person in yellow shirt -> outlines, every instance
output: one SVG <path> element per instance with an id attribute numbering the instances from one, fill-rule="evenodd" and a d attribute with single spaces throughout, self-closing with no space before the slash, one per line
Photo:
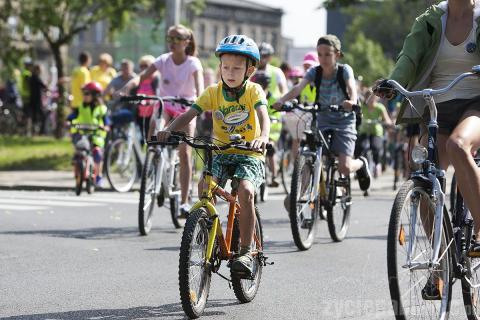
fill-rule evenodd
<path id="1" fill-rule="evenodd" d="M 72 72 L 71 81 L 71 93 L 73 97 L 72 104 L 72 108 L 77 108 L 83 103 L 83 99 L 82 88 L 83 86 L 91 81 L 91 77 L 89 69 L 88 69 L 91 62 L 91 55 L 87 52 L 81 52 L 78 59 L 80 66 L 76 67 Z"/>
<path id="2" fill-rule="evenodd" d="M 166 141 L 172 132 L 183 128 L 202 112 L 211 111 L 213 120 L 213 136 L 221 142 L 229 144 L 231 134 L 240 134 L 246 141 L 250 142 L 253 150 L 265 150 L 266 146 L 269 141 L 270 123 L 267 108 L 267 102 L 265 94 L 261 86 L 248 80 L 255 70 L 260 58 L 258 47 L 253 40 L 243 35 L 232 35 L 223 39 L 218 45 L 215 53 L 220 59 L 221 82 L 208 87 L 189 110 L 174 120 L 164 131 L 160 131 L 157 136 L 159 141 Z M 240 216 L 240 230 L 241 246 L 239 254 L 234 260 L 231 266 L 231 270 L 240 274 L 252 274 L 253 258 L 251 252 L 255 224 L 254 197 L 255 190 L 264 180 L 264 155 L 254 151 L 246 151 L 234 149 L 229 149 L 216 155 L 213 160 L 213 178 L 223 186 L 230 177 L 226 175 L 227 167 L 235 167 L 233 177 L 239 179 L 238 197 L 242 212 Z"/>
<path id="3" fill-rule="evenodd" d="M 99 57 L 99 62 L 97 66 L 94 66 L 91 70 L 91 80 L 100 84 L 103 90 L 105 90 L 109 84 L 116 75 L 117 73 L 115 69 L 111 67 L 113 63 L 113 59 L 111 55 L 107 53 L 102 53 Z"/>

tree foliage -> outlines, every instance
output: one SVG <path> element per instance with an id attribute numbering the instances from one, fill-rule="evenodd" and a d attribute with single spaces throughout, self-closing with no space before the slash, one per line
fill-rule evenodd
<path id="1" fill-rule="evenodd" d="M 14 30 L 7 30 L 6 43 L 12 43 L 11 34 L 23 35 L 27 33 L 32 35 L 41 34 L 48 44 L 56 64 L 59 80 L 63 78 L 65 74 L 64 63 L 61 49 L 70 43 L 76 35 L 100 21 L 107 21 L 111 34 L 123 30 L 136 15 L 141 12 L 146 12 L 154 17 L 155 24 L 159 24 L 164 17 L 165 5 L 165 0 L 48 0 L 9 0 L 0 2 L 0 36 L 5 34 L 2 30 L 2 26 L 8 26 L 7 20 L 11 17 L 15 17 L 18 22 Z M 64 117 L 63 103 L 60 103 L 58 110 L 57 123 L 62 124 Z M 200 10 L 204 0 L 194 0 L 188 5 L 195 10 Z M 58 91 L 62 98 L 65 91 L 63 81 L 58 81 Z M 9 60 L 8 56 L 1 56 L 2 60 Z M 56 135 L 62 135 L 61 127 Z"/>
<path id="2" fill-rule="evenodd" d="M 387 76 L 393 67 L 393 61 L 385 56 L 381 46 L 373 40 L 366 38 L 364 34 L 361 32 L 356 35 L 356 37 L 348 40 L 349 44 L 348 49 L 345 54 L 344 61 L 345 62 L 352 66 L 353 69 L 357 76 L 362 76 L 365 84 L 372 84 L 377 79 Z"/>

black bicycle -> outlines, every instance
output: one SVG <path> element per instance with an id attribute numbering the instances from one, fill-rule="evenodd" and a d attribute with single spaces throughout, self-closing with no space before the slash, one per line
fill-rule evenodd
<path id="1" fill-rule="evenodd" d="M 426 89 L 421 91 L 409 92 L 396 82 L 391 80 L 386 83 L 392 88 L 382 88 L 378 90 L 396 90 L 405 97 L 423 97 L 429 107 L 430 119 L 428 126 L 428 141 L 427 148 L 420 145 L 412 149 L 412 160 L 420 168 L 411 174 L 410 178 L 400 189 L 395 199 L 391 213 L 388 233 L 387 252 L 388 277 L 390 293 L 396 319 L 447 319 L 450 311 L 450 304 L 454 279 L 460 280 L 462 288 L 464 304 L 468 320 L 480 318 L 479 290 L 480 286 L 480 259 L 471 259 L 468 254 L 474 239 L 474 220 L 457 189 L 452 218 L 448 215 L 445 203 L 445 171 L 438 168 L 437 155 L 437 111 L 434 96 L 445 93 L 466 77 L 480 77 L 480 66 L 476 66 L 472 70 L 457 77 L 448 87 L 438 90 Z"/>
<path id="2" fill-rule="evenodd" d="M 341 175 L 338 170 L 338 161 L 331 149 L 332 136 L 336 133 L 332 130 L 322 131 L 318 130 L 317 121 L 318 112 L 323 112 L 325 108 L 333 112 L 345 112 L 340 106 L 331 106 L 321 107 L 317 105 L 303 106 L 295 100 L 283 106 L 283 110 L 288 112 L 297 109 L 312 114 L 311 125 L 311 130 L 304 131 L 304 137 L 301 142 L 299 153 L 295 161 L 292 177 L 290 195 L 289 215 L 293 238 L 296 245 L 300 250 L 307 250 L 312 246 L 317 228 L 317 222 L 322 208 L 326 208 L 328 228 L 332 240 L 338 242 L 344 239 L 349 228 L 350 210 L 352 202 L 350 177 Z"/>

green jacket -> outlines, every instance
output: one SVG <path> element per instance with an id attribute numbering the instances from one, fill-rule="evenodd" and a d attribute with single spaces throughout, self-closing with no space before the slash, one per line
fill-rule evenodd
<path id="1" fill-rule="evenodd" d="M 440 45 L 445 39 L 444 33 L 447 17 L 447 0 L 437 5 L 432 6 L 423 14 L 417 18 L 409 34 L 406 38 L 404 42 L 403 48 L 399 55 L 395 66 L 389 78 L 395 80 L 405 87 L 409 90 L 419 90 L 427 88 L 431 82 L 431 74 L 437 60 Z M 397 123 L 412 123 L 419 122 L 420 119 L 416 111 L 407 108 L 408 103 L 405 101 L 401 106 L 397 120 Z M 477 24 L 476 37 L 476 42 L 477 46 L 475 54 L 480 54 L 480 7 L 474 11 L 474 18 Z M 411 100 L 421 116 L 425 108 L 425 103 L 422 97 Z"/>

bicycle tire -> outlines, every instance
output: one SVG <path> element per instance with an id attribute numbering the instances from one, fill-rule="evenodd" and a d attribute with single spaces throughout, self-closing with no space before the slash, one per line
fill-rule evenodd
<path id="1" fill-rule="evenodd" d="M 189 318 L 194 319 L 200 317 L 204 310 L 209 293 L 211 278 L 211 270 L 208 263 L 204 259 L 207 248 L 209 233 L 209 219 L 205 208 L 199 208 L 190 214 L 186 222 L 182 237 L 179 258 L 179 286 L 180 298 L 183 310 Z M 191 267 L 199 267 L 199 273 L 191 279 L 199 276 L 199 281 L 198 290 L 194 289 L 190 279 L 192 275 Z M 199 257 L 194 257 L 193 249 L 199 248 Z M 192 264 L 191 258 L 199 258 L 203 260 Z M 198 229 L 198 233 L 194 232 Z"/>
<path id="2" fill-rule="evenodd" d="M 405 261 L 398 257 L 399 250 L 406 253 L 407 243 L 409 238 L 408 229 L 403 227 L 403 221 L 400 221 L 403 210 L 408 207 L 408 202 L 411 198 L 411 195 L 415 192 L 425 198 L 431 204 L 431 200 L 425 187 L 424 183 L 418 180 L 408 180 L 401 187 L 395 198 L 391 213 L 387 238 L 387 267 L 390 296 L 396 319 L 411 319 L 410 315 L 405 311 L 410 311 L 409 307 L 413 303 L 403 303 L 409 301 L 402 301 L 402 294 L 399 281 L 399 276 L 410 276 L 410 282 L 416 285 L 412 288 L 405 288 L 409 294 L 407 298 L 415 294 L 415 287 L 423 288 L 427 278 L 426 276 L 417 281 L 414 273 L 421 270 L 415 270 L 407 273 L 403 266 Z M 452 285 L 452 265 L 450 249 L 445 252 L 440 252 L 440 256 L 444 257 L 442 261 L 444 273 L 441 307 L 438 314 L 430 319 L 447 319 L 449 314 L 450 308 Z M 423 300 L 420 293 L 420 299 L 416 298 L 413 308 L 416 313 L 420 308 L 417 302 L 422 301 L 433 305 L 436 300 Z M 415 251 L 413 255 L 416 258 L 423 253 L 426 257 L 431 256 L 431 252 L 424 253 L 428 249 L 425 245 L 425 249 L 417 256 Z M 444 247 L 447 247 L 448 241 L 445 236 L 446 232 L 442 232 L 443 236 L 442 241 Z M 443 229 L 448 222 L 446 212 L 444 212 Z M 428 237 L 418 238 L 414 241 L 419 241 L 424 238 L 427 243 L 431 246 L 430 241 Z M 409 213 L 405 213 L 405 217 L 410 217 Z M 422 227 L 417 229 L 425 232 Z M 426 312 L 422 312 L 422 317 Z"/>
<path id="3" fill-rule="evenodd" d="M 350 223 L 351 203 L 352 199 L 351 192 L 351 182 L 349 177 L 344 178 L 346 181 L 342 183 L 337 178 L 338 171 L 333 168 L 328 169 L 332 171 L 327 173 L 333 181 L 329 190 L 328 201 L 326 207 L 328 228 L 331 239 L 335 242 L 340 242 L 344 240 L 348 231 Z M 342 191 L 341 197 L 338 195 L 338 191 Z M 340 185 L 344 183 L 344 186 Z"/>
<path id="4" fill-rule="evenodd" d="M 139 231 L 141 235 L 146 236 L 150 231 L 152 227 L 152 222 L 153 212 L 155 205 L 155 201 L 156 197 L 155 190 L 156 168 L 154 167 L 153 160 L 155 155 L 155 151 L 148 151 L 145 159 L 145 163 L 143 167 L 142 174 L 141 182 L 139 203 L 138 212 L 138 221 Z M 145 205 L 147 201 L 148 206 Z"/>
<path id="5" fill-rule="evenodd" d="M 309 179 L 308 189 L 305 189 L 307 196 L 312 189 L 314 179 L 313 164 L 310 160 L 308 164 L 305 156 L 300 153 L 295 161 L 292 177 L 290 199 L 289 218 L 294 242 L 298 249 L 303 251 L 308 249 L 313 245 L 317 227 L 318 216 L 317 212 L 319 208 L 319 200 L 314 206 L 310 213 L 310 219 L 305 219 L 302 212 L 299 212 L 299 205 L 305 207 L 306 203 L 299 202 L 297 198 L 302 187 L 301 181 L 302 177 L 302 170 L 304 167 L 310 170 L 305 174 L 308 175 Z M 305 237 L 301 237 L 302 230 L 307 230 Z"/>
<path id="6" fill-rule="evenodd" d="M 288 182 L 289 184 L 288 177 L 288 170 L 290 165 L 291 159 L 291 151 L 289 150 L 285 150 L 281 153 L 280 170 L 280 171 L 283 189 L 287 195 L 289 193 Z"/>
<path id="7" fill-rule="evenodd" d="M 455 207 L 455 206 L 457 194 L 457 186 L 456 179 L 455 175 L 453 175 L 450 189 L 450 193 L 449 197 L 450 203 L 450 211 L 452 214 Z"/>
<path id="8" fill-rule="evenodd" d="M 232 286 L 235 295 L 240 302 L 245 303 L 251 302 L 255 297 L 259 288 L 263 267 L 263 263 L 257 253 L 254 259 L 252 280 L 248 279 L 242 279 L 233 272 L 231 271 Z M 239 221 L 235 217 L 232 235 L 232 252 L 238 253 L 240 248 L 240 236 Z M 255 214 L 256 218 L 255 229 L 255 233 L 263 249 L 263 230 L 258 209 L 255 205 Z M 255 241 L 251 250 L 257 250 Z"/>
<path id="9" fill-rule="evenodd" d="M 93 194 L 95 190 L 95 185 L 93 171 L 94 173 L 94 168 L 93 159 L 90 159 L 89 163 L 88 164 L 88 177 L 86 180 L 86 190 L 88 194 Z"/>
<path id="10" fill-rule="evenodd" d="M 180 218 L 180 195 L 174 195 L 176 196 L 171 196 L 169 200 L 170 202 L 170 208 L 169 208 L 172 221 L 172 222 L 176 229 L 184 227 L 185 223 L 186 220 Z M 176 191 L 178 190 L 180 185 L 179 180 L 179 175 L 177 174 L 179 171 L 179 162 L 177 162 L 176 164 L 175 162 L 174 174 L 173 185 L 172 189 Z"/>
<path id="11" fill-rule="evenodd" d="M 80 196 L 82 191 L 84 179 L 83 165 L 82 161 L 75 160 L 74 169 L 75 183 L 76 181 L 75 188 L 75 194 L 78 196 Z"/>
<path id="12" fill-rule="evenodd" d="M 131 154 L 128 158 L 128 163 L 119 163 L 123 161 L 118 158 L 122 156 L 122 148 L 128 148 L 128 141 L 123 138 L 118 138 L 109 145 L 105 154 L 105 172 L 110 185 L 115 191 L 123 193 L 131 190 L 137 178 L 137 173 L 139 166 L 136 152 L 132 147 Z"/>

